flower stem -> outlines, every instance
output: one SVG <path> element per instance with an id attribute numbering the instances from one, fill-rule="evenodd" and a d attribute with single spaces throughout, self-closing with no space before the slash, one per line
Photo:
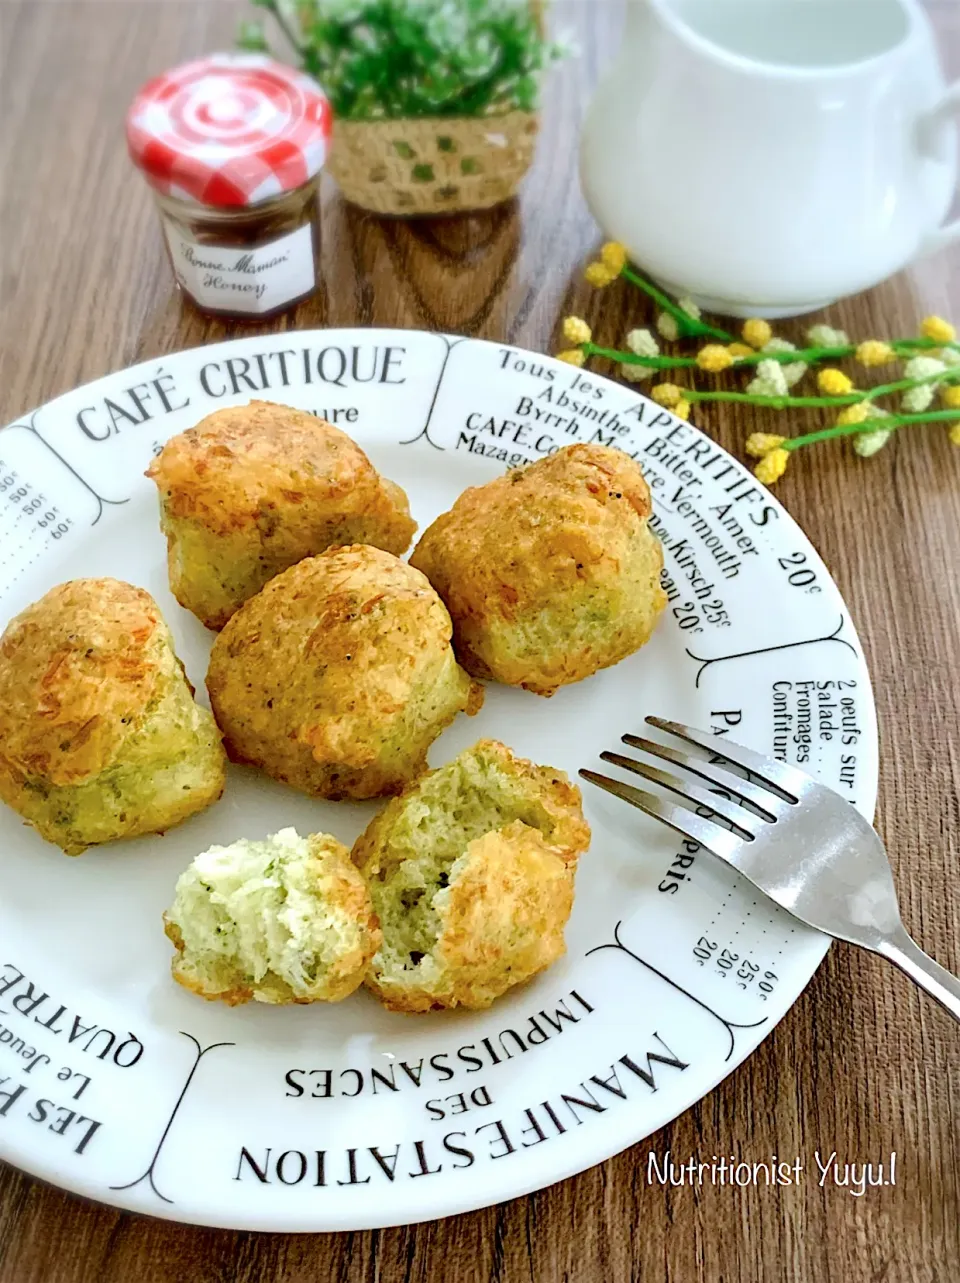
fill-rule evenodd
<path id="1" fill-rule="evenodd" d="M 943 382 L 947 384 L 954 384 L 960 377 L 960 369 L 948 370 L 914 379 L 902 380 L 878 386 L 868 389 L 861 399 L 867 402 L 871 402 L 880 396 L 907 391 L 930 383 Z"/>
<path id="2" fill-rule="evenodd" d="M 593 355 L 605 357 L 623 364 L 634 364 L 641 365 L 654 369 L 662 369 L 666 370 L 697 367 L 697 362 L 695 358 L 672 357 L 644 357 L 628 351 L 622 351 L 606 348 L 589 342 L 582 345 L 582 349 L 586 355 Z"/>
<path id="3" fill-rule="evenodd" d="M 960 352 L 960 342 L 941 342 L 921 337 L 919 338 L 910 338 L 892 341 L 891 346 L 899 353 L 909 353 L 916 350 L 949 349 Z"/>
<path id="4" fill-rule="evenodd" d="M 709 392 L 702 392 L 696 389 L 683 388 L 683 397 L 692 403 L 707 402 L 726 402 L 741 403 L 780 410 L 788 408 L 809 407 L 833 407 L 840 408 L 855 404 L 865 399 L 862 394 L 851 394 L 833 397 L 813 397 L 767 396 L 744 393 L 729 393 L 725 391 Z"/>
<path id="5" fill-rule="evenodd" d="M 792 451 L 804 446 L 833 438 L 880 430 L 893 430 L 905 426 L 922 423 L 960 420 L 960 411 L 952 411 L 948 410 L 905 415 L 895 415 L 880 419 L 867 420 L 857 424 L 835 426 L 794 438 L 788 438 L 782 442 L 782 449 Z"/>
<path id="6" fill-rule="evenodd" d="M 658 288 L 634 272 L 628 267 L 624 267 L 620 273 L 623 277 L 649 296 L 665 311 L 677 321 L 681 336 L 709 336 L 727 343 L 735 341 L 735 337 L 721 329 L 712 326 L 689 315 Z"/>
<path id="7" fill-rule="evenodd" d="M 856 351 L 856 347 L 852 345 L 829 347 L 814 347 L 783 352 L 779 351 L 760 351 L 751 355 L 736 358 L 734 368 L 747 365 L 758 364 L 762 361 L 770 360 L 783 364 L 802 362 L 809 365 L 825 360 L 836 360 L 853 355 Z"/>

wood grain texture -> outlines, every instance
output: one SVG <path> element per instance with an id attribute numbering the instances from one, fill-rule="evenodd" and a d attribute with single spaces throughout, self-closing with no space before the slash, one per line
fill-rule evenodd
<path id="1" fill-rule="evenodd" d="M 866 1280 L 870 1283 L 939 1283 L 960 1276 L 960 1037 L 945 1015 L 879 960 L 838 945 L 789 1014 L 747 1063 L 705 1100 L 656 1136 L 582 1175 L 536 1195 L 448 1221 L 386 1231 L 311 1237 L 206 1231 L 117 1212 L 59 1192 L 6 1167 L 0 1171 L 0 1283 L 314 1283 L 582 1283 Z M 93 0 L 0 0 L 0 423 L 80 383 L 139 360 L 252 330 L 209 321 L 183 307 L 173 289 L 149 195 L 125 159 L 121 126 L 126 105 L 141 81 L 179 59 L 229 44 L 240 6 L 226 0 L 100 2 Z M 837 446 L 796 458 L 779 494 L 824 556 L 851 608 L 873 670 L 882 738 L 880 826 L 892 853 L 906 922 L 928 951 L 960 972 L 960 687 L 956 678 L 960 593 L 960 454 L 941 431 L 913 432 L 867 464 Z M 585 313 L 604 342 L 649 319 L 641 300 L 624 286 L 593 294 L 580 281 L 581 266 L 599 239 L 577 188 L 575 140 L 589 90 L 617 42 L 620 0 L 569 0 L 554 20 L 575 27 L 583 52 L 550 85 L 538 161 L 519 203 L 487 214 L 413 224 L 383 222 L 342 205 L 333 190 L 325 192 L 323 291 L 269 329 L 362 323 L 448 329 L 550 351 L 564 313 Z M 856 1198 L 810 1179 L 797 1188 L 664 1190 L 646 1185 L 647 1152 L 709 1157 L 732 1148 L 749 1160 L 828 1152 L 859 1162 L 899 1154 L 899 1185 Z M 826 318 L 860 336 L 910 332 L 927 311 L 960 314 L 960 254 L 936 257 L 867 294 L 835 307 Z M 700 423 L 734 453 L 754 426 L 773 429 L 769 418 L 714 408 Z M 942 0 L 930 5 L 950 71 L 960 76 L 960 5 Z"/>

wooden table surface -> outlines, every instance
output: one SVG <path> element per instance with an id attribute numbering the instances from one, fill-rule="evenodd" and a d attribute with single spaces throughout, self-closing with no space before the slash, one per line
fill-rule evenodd
<path id="1" fill-rule="evenodd" d="M 650 1141 L 551 1189 L 474 1214 L 408 1228 L 324 1236 L 237 1233 L 180 1226 L 87 1203 L 7 1168 L 0 1170 L 0 1280 L 4 1283 L 251 1283 L 307 1280 L 624 1283 L 628 1280 L 940 1283 L 960 1276 L 960 1032 L 935 1005 L 877 959 L 837 945 L 796 1005 L 750 1060 L 708 1097 Z M 128 101 L 143 79 L 186 57 L 229 45 L 240 7 L 231 1 L 1 0 L 0 424 L 76 385 L 132 363 L 240 332 L 181 307 L 165 260 L 150 198 L 125 157 L 120 126 Z M 833 445 L 797 457 L 778 492 L 836 576 L 863 639 L 875 682 L 882 750 L 879 826 L 891 851 L 906 923 L 927 950 L 960 973 L 960 684 L 957 680 L 960 610 L 960 454 L 942 430 L 913 430 L 868 463 Z M 589 90 L 616 45 L 622 5 L 584 0 L 563 5 L 556 21 L 575 27 L 582 52 L 550 85 L 538 162 L 518 206 L 450 221 L 382 222 L 343 205 L 332 188 L 325 195 L 323 290 L 268 329 L 359 324 L 440 328 L 551 351 L 561 318 L 570 311 L 587 315 L 605 342 L 650 319 L 640 299 L 624 285 L 595 295 L 580 280 L 581 267 L 600 239 L 577 188 L 575 138 Z M 666 1190 L 646 1184 L 647 1149 L 708 1156 L 727 1151 L 733 1141 L 746 1159 L 831 1153 L 862 1163 L 898 1153 L 898 1184 L 857 1198 L 811 1179 L 796 1188 Z M 826 319 L 859 336 L 911 333 L 929 311 L 960 318 L 960 254 L 943 254 L 830 311 Z M 754 426 L 777 430 L 769 418 L 715 408 L 699 422 L 734 453 Z M 960 76 L 960 4 L 935 0 L 930 6 L 950 73 Z"/>

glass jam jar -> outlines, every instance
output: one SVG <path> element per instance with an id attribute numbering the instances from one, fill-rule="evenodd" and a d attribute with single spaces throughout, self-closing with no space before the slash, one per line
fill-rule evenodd
<path id="1" fill-rule="evenodd" d="M 168 254 L 180 288 L 201 311 L 245 319 L 261 319 L 290 307 L 315 291 L 318 281 L 320 237 L 319 181 L 332 125 L 330 104 L 318 85 L 308 76 L 259 54 L 216 54 L 180 66 L 146 84 L 137 95 L 126 118 L 129 153 L 154 190 Z"/>

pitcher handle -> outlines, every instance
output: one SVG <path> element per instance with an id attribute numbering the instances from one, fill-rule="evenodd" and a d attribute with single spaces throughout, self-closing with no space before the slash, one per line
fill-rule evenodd
<path id="1" fill-rule="evenodd" d="M 935 156 L 942 150 L 944 128 L 951 117 L 960 114 L 960 80 L 947 88 L 938 104 L 921 118 L 919 128 L 919 143 L 924 154 Z M 921 243 L 919 251 L 921 256 L 934 252 L 960 240 L 960 217 L 927 233 Z"/>

